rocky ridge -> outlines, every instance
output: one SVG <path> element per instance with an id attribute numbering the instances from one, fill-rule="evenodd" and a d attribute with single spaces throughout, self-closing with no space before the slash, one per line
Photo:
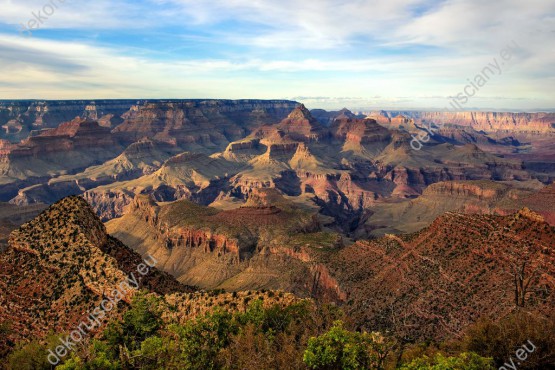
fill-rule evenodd
<path id="1" fill-rule="evenodd" d="M 78 197 L 69 197 L 55 204 L 11 234 L 7 250 L 0 254 L 1 273 L 0 278 L 0 319 L 3 323 L 10 322 L 12 329 L 8 338 L 3 338 L 3 346 L 18 339 L 44 336 L 51 329 L 61 333 L 76 326 L 87 312 L 98 306 L 104 298 L 113 297 L 113 292 L 132 272 L 137 273 L 137 268 L 143 261 L 141 257 L 118 240 L 108 235 L 104 226 L 84 200 Z M 182 285 L 169 275 L 153 267 L 138 283 L 140 287 L 162 294 L 173 292 L 193 292 L 192 288 Z M 131 289 L 122 299 L 122 304 L 129 303 L 133 293 Z"/>
<path id="2" fill-rule="evenodd" d="M 458 213 L 446 213 L 420 232 L 403 236 L 388 235 L 377 240 L 361 241 L 341 250 L 328 264 L 332 275 L 347 294 L 347 310 L 363 328 L 379 328 L 383 330 L 391 330 L 407 340 L 416 340 L 426 338 L 442 339 L 459 336 L 466 328 L 481 317 L 500 319 L 518 310 L 522 310 L 549 315 L 555 303 L 553 292 L 555 277 L 553 250 L 555 243 L 555 228 L 547 224 L 542 216 L 526 208 L 516 213 L 506 216 L 480 215 L 466 215 Z"/>

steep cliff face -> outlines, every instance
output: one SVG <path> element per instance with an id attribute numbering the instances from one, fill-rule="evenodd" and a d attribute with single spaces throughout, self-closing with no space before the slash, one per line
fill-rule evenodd
<path id="1" fill-rule="evenodd" d="M 341 287 L 339 282 L 330 272 L 328 267 L 323 264 L 319 264 L 312 266 L 311 270 L 313 277 L 312 286 L 309 288 L 313 297 L 317 297 L 325 301 L 329 302 L 346 303 L 348 295 Z"/>
<path id="2" fill-rule="evenodd" d="M 436 196 L 470 197 L 482 200 L 498 200 L 505 195 L 509 188 L 509 187 L 502 184 L 496 184 L 492 182 L 482 181 L 475 182 L 471 181 L 467 182 L 463 181 L 451 181 L 449 182 L 443 182 L 430 185 L 424 192 L 423 195 L 430 196 L 438 195 Z"/>
<path id="3" fill-rule="evenodd" d="M 172 250 L 175 248 L 192 249 L 199 249 L 206 253 L 213 253 L 219 256 L 229 254 L 237 263 L 243 257 L 251 252 L 254 246 L 252 245 L 245 245 L 239 246 L 239 241 L 231 236 L 226 235 L 222 233 L 218 233 L 206 228 L 199 228 L 194 225 L 190 225 L 175 228 L 167 221 L 165 212 L 159 208 L 151 197 L 147 196 L 136 196 L 126 211 L 132 213 L 157 231 L 156 238 L 162 241 L 162 243 L 167 249 Z"/>
<path id="4" fill-rule="evenodd" d="M 349 118 L 337 118 L 331 126 L 332 133 L 336 139 L 344 142 L 343 151 L 352 151 L 355 153 L 366 153 L 377 154 L 389 144 L 391 137 L 391 133 L 386 129 L 381 126 L 374 119 L 364 119 L 364 120 Z"/>
<path id="5" fill-rule="evenodd" d="M 264 145 L 260 143 L 260 139 L 246 139 L 230 143 L 226 149 L 221 155 L 226 159 L 239 162 L 247 162 L 252 159 L 259 155 L 263 154 L 267 149 Z"/>
<path id="6" fill-rule="evenodd" d="M 27 156 L 32 156 L 36 157 L 52 153 L 63 152 L 68 152 L 83 149 L 95 149 L 99 151 L 107 148 L 116 146 L 116 142 L 111 135 L 109 128 L 103 127 L 97 122 L 85 119 L 78 118 L 65 123 L 56 128 L 42 131 L 39 135 L 30 137 L 17 145 L 17 149 L 12 150 L 10 154 L 12 158 Z M 121 147 L 117 146 L 115 149 L 119 150 Z"/>

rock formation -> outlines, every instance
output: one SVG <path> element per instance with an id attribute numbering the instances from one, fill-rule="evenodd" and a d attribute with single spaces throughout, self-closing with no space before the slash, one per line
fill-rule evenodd
<path id="1" fill-rule="evenodd" d="M 106 297 L 113 297 L 113 293 L 120 283 L 127 281 L 128 275 L 133 272 L 137 275 L 137 267 L 143 262 L 140 256 L 114 238 L 108 235 L 104 226 L 84 200 L 77 197 L 69 197 L 58 202 L 11 234 L 8 249 L 0 255 L 2 270 L 0 277 L 0 317 L 3 322 L 9 321 L 13 327 L 9 340 L 44 336 L 51 330 L 62 333 L 75 327 Z M 137 282 L 140 287 L 161 293 L 180 292 L 192 292 L 192 288 L 180 284 L 172 277 L 153 268 Z M 135 291 L 130 289 L 121 300 L 128 304 Z"/>
<path id="2" fill-rule="evenodd" d="M 341 300 L 343 296 L 324 266 L 317 257 L 316 251 L 321 248 L 338 249 L 342 244 L 340 236 L 333 233 L 321 231 L 322 227 L 316 214 L 288 202 L 274 190 L 260 190 L 253 193 L 247 205 L 239 208 L 223 211 L 198 205 L 184 200 L 160 206 L 149 196 L 137 196 L 128 207 L 124 216 L 107 223 L 108 231 L 142 254 L 150 253 L 160 261 L 161 269 L 175 276 L 183 283 L 212 289 L 219 288 L 230 290 L 261 289 L 284 289 L 302 296 L 310 296 L 322 299 Z"/>

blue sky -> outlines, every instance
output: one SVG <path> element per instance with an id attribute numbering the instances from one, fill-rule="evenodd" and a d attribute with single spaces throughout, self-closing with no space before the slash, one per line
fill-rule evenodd
<path id="1" fill-rule="evenodd" d="M 0 0 L 0 99 L 197 98 L 284 98 L 300 100 L 312 108 L 391 109 L 442 109 L 491 63 L 503 65 L 461 109 L 510 110 L 555 109 L 555 0 L 502 0 L 491 2 L 480 0 L 308 0 L 301 2 L 289 0 L 221 0 L 203 1 L 181 0 L 90 1 L 72 0 Z M 35 15 L 43 17 L 40 27 L 27 32 L 21 31 L 34 25 Z M 508 60 L 500 59 L 504 49 L 511 52 Z"/>

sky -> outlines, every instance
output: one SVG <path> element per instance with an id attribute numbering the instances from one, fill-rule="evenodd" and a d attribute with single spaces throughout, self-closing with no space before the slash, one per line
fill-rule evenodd
<path id="1" fill-rule="evenodd" d="M 311 108 L 364 110 L 379 109 L 437 109 L 535 111 L 555 108 L 555 0 L 306 0 L 302 1 L 282 0 L 0 0 L 0 99 L 83 99 L 156 98 L 287 99 L 301 101 Z"/>

